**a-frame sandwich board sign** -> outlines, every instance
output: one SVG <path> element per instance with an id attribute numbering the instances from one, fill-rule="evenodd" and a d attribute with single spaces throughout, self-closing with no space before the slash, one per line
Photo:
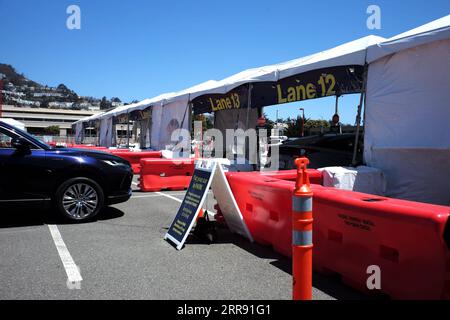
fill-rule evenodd
<path id="1" fill-rule="evenodd" d="M 175 217 L 164 238 L 165 240 L 169 240 L 176 246 L 177 250 L 181 250 L 193 226 L 206 198 L 217 166 L 217 162 L 209 159 L 199 159 L 196 163 L 194 172 L 189 186 L 182 203 Z"/>

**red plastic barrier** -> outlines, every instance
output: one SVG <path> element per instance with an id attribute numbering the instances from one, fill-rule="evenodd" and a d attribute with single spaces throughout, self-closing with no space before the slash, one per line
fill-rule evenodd
<path id="1" fill-rule="evenodd" d="M 313 229 L 314 256 L 313 261 L 315 271 L 340 274 L 344 282 L 361 291 L 369 292 L 366 285 L 369 275 L 366 269 L 372 265 L 379 266 L 381 271 L 381 291 L 396 299 L 450 299 L 450 226 L 449 222 L 450 207 L 387 198 L 349 191 L 312 185 L 314 194 L 313 205 L 314 218 Z M 293 182 L 250 173 L 230 173 L 226 174 L 235 198 L 254 239 L 261 244 L 272 245 L 275 250 L 287 256 L 291 256 L 292 226 L 291 219 Z"/>
<path id="2" fill-rule="evenodd" d="M 140 181 L 139 186 L 141 190 L 145 192 L 154 191 L 159 191 L 164 189 L 175 190 L 182 190 L 188 188 L 191 179 L 194 171 L 195 163 L 195 159 L 185 158 L 187 159 L 142 159 L 141 164 Z"/>
<path id="3" fill-rule="evenodd" d="M 343 281 L 360 290 L 368 290 L 366 283 L 368 277 L 367 268 L 372 265 L 379 266 L 381 273 L 381 290 L 395 299 L 439 299 L 450 298 L 450 239 L 444 240 L 444 231 L 447 226 L 450 211 L 448 207 L 381 197 L 331 188 L 319 188 L 314 194 L 315 234 L 314 239 L 315 248 L 314 265 L 318 271 L 331 271 L 341 274 Z"/>
<path id="4" fill-rule="evenodd" d="M 100 147 L 87 145 L 73 145 L 69 148 L 84 149 L 89 150 L 93 150 L 108 151 L 108 148 L 104 147 Z"/>
<path id="5" fill-rule="evenodd" d="M 159 158 L 163 157 L 161 151 L 152 151 L 134 152 L 126 150 L 127 151 L 121 150 L 110 150 L 109 152 L 130 162 L 131 165 L 133 169 L 134 174 L 140 174 L 141 170 L 141 160 L 145 158 Z"/>
<path id="6" fill-rule="evenodd" d="M 292 203 L 292 198 L 295 181 L 289 181 L 281 180 L 268 176 L 253 172 L 227 172 L 226 176 L 238 205 L 251 234 L 256 242 L 266 245 L 272 245 L 275 250 L 286 256 L 291 256 L 292 252 L 292 223 L 291 219 Z"/>
<path id="7" fill-rule="evenodd" d="M 259 175 L 270 178 L 281 179 L 279 180 L 295 181 L 297 176 L 297 171 L 298 170 L 295 169 L 291 170 L 270 171 L 258 172 L 260 171 L 251 172 L 247 172 L 250 174 Z M 314 184 L 318 184 L 322 185 L 323 183 L 323 176 L 321 171 L 314 169 L 307 169 L 308 174 L 310 181 L 310 183 Z"/>

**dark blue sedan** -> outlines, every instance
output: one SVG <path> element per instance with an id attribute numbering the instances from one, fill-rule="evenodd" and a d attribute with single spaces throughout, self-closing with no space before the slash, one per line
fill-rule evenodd
<path id="1" fill-rule="evenodd" d="M 133 174 L 130 164 L 125 160 L 108 153 L 75 149 L 62 149 L 52 148 L 31 135 L 0 120 L 0 213 L 6 207 L 26 204 L 35 206 L 52 205 L 62 214 L 71 220 L 80 221 L 92 218 L 102 211 L 105 206 L 127 201 L 131 195 L 131 185 Z"/>

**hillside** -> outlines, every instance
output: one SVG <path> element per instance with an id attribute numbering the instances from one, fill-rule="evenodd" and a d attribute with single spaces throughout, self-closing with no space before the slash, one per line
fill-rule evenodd
<path id="1" fill-rule="evenodd" d="M 104 110 L 123 105 L 119 99 L 114 97 L 110 100 L 105 97 L 101 98 L 79 96 L 76 92 L 70 89 L 65 84 L 60 84 L 56 87 L 50 87 L 28 79 L 23 73 L 19 73 L 12 65 L 0 63 L 0 81 L 2 81 L 2 100 L 3 104 L 14 105 L 20 107 L 25 107 L 63 109 L 73 109 L 78 110 L 82 109 L 97 110 Z"/>
<path id="2" fill-rule="evenodd" d="M 5 75 L 7 80 L 12 83 L 16 86 L 30 85 L 31 86 L 40 87 L 43 86 L 39 84 L 26 78 L 23 74 L 19 74 L 15 69 L 15 68 L 10 65 L 0 63 L 0 74 L 1 74 Z"/>

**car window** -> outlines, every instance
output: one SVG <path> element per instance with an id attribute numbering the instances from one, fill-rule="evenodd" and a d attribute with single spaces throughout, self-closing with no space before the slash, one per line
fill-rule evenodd
<path id="1" fill-rule="evenodd" d="M 12 137 L 8 135 L 7 135 L 1 131 L 0 132 L 0 149 L 11 148 L 12 148 L 11 143 Z"/>
<path id="2" fill-rule="evenodd" d="M 9 149 L 14 148 L 11 143 L 12 139 L 20 137 L 14 133 L 4 129 L 0 128 L 0 149 Z M 28 144 L 31 150 L 39 150 L 40 148 L 33 143 L 29 142 L 28 140 Z"/>

